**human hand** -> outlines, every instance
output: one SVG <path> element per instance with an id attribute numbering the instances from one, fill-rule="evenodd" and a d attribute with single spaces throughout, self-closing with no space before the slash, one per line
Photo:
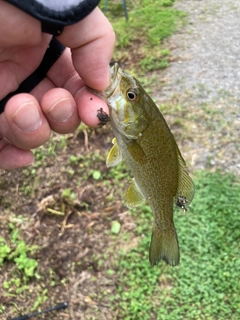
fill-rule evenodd
<path id="1" fill-rule="evenodd" d="M 0 115 L 0 169 L 12 169 L 30 164 L 33 160 L 33 156 L 30 150 L 41 145 L 49 139 L 51 130 L 61 133 L 68 133 L 74 131 L 79 125 L 81 120 L 88 125 L 94 127 L 98 125 L 97 111 L 101 108 L 107 112 L 107 107 L 105 103 L 87 90 L 86 85 L 96 90 L 104 90 L 108 85 L 110 80 L 109 65 L 112 55 L 115 37 L 111 25 L 97 7 L 91 14 L 81 21 L 71 26 L 65 27 L 63 33 L 57 38 L 60 42 L 71 49 L 66 49 L 49 71 L 45 79 L 40 83 L 28 94 L 24 93 L 16 95 L 8 101 L 4 113 Z M 34 71 L 40 63 L 51 39 L 50 35 L 42 33 L 40 22 L 6 2 L 0 1 L 0 25 L 4 26 L 5 32 L 0 34 L 0 100 L 10 92 L 16 90 L 20 83 Z"/>

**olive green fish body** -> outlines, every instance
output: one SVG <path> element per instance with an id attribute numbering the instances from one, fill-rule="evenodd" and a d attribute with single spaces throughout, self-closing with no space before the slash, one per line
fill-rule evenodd
<path id="1" fill-rule="evenodd" d="M 179 251 L 178 242 L 173 220 L 173 203 L 177 201 L 177 197 L 181 196 L 189 202 L 192 200 L 194 189 L 192 181 L 185 170 L 185 163 L 181 156 L 172 133 L 169 129 L 165 120 L 156 105 L 134 77 L 124 72 L 118 66 L 114 66 L 114 81 L 111 87 L 106 92 L 107 100 L 110 110 L 111 125 L 115 135 L 114 145 L 109 154 L 107 161 L 108 166 L 116 165 L 123 157 L 129 167 L 134 179 L 131 183 L 126 196 L 127 205 L 131 207 L 140 204 L 145 198 L 150 205 L 154 216 L 154 224 L 149 256 L 152 265 L 157 264 L 160 259 L 164 260 L 169 264 L 173 266 L 179 264 Z"/>

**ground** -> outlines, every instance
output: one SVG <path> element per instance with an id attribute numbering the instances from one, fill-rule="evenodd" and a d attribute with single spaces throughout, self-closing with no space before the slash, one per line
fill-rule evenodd
<path id="1" fill-rule="evenodd" d="M 122 172 L 117 173 L 106 168 L 105 161 L 113 136 L 109 126 L 93 130 L 83 126 L 75 133 L 65 137 L 54 135 L 48 144 L 36 152 L 36 160 L 34 166 L 9 172 L 0 171 L 0 194 L 1 216 L 0 235 L 10 243 L 14 244 L 11 238 L 15 229 L 19 230 L 19 239 L 23 239 L 28 247 L 35 245 L 39 247 L 29 256 L 38 261 L 38 277 L 28 281 L 22 293 L 16 294 L 17 284 L 11 285 L 9 290 L 0 288 L 1 303 L 5 308 L 0 319 L 4 319 L 32 312 L 31 307 L 40 305 L 42 309 L 67 301 L 69 308 L 54 314 L 42 316 L 42 319 L 119 319 L 117 307 L 112 308 L 111 297 L 116 296 L 119 279 L 112 275 L 120 248 L 128 250 L 136 245 L 133 231 L 135 223 L 122 201 L 123 191 L 127 186 L 128 171 L 123 167 Z M 239 4 L 235 1 L 190 1 L 185 0 L 176 2 L 176 7 L 189 13 L 189 23 L 165 43 L 172 52 L 170 67 L 163 71 L 155 71 L 145 76 L 152 80 L 151 95 L 159 105 L 174 134 L 191 172 L 197 169 L 232 171 L 239 175 L 239 110 L 236 106 L 239 102 L 238 47 L 240 36 Z M 0 284 L 23 276 L 23 272 L 16 269 L 13 259 L 5 263 L 0 274 Z M 129 232 L 131 241 L 129 247 L 123 246 L 122 240 L 115 235 L 113 228 L 113 221 L 121 221 L 121 229 Z M 23 279 L 19 291 L 25 286 Z"/>
<path id="2" fill-rule="evenodd" d="M 14 297 L 3 294 L 1 301 L 8 311 L 14 302 L 18 307 L 19 311 L 15 310 L 15 314 L 29 312 L 39 295 L 48 290 L 48 300 L 46 306 L 50 306 L 67 300 L 69 304 L 67 315 L 58 313 L 57 318 L 61 319 L 68 318 L 70 313 L 73 318 L 88 317 L 88 308 L 96 315 L 100 311 L 103 319 L 112 319 L 113 315 L 109 301 L 102 298 L 103 292 L 114 294 L 117 285 L 112 278 L 103 277 L 104 268 L 111 269 L 111 259 L 106 260 L 103 267 L 99 266 L 99 259 L 104 257 L 110 245 L 111 239 L 108 234 L 104 235 L 104 231 L 110 231 L 112 221 L 126 210 L 118 199 L 108 207 L 106 204 L 107 198 L 117 186 L 110 188 L 92 178 L 92 168 L 91 163 L 97 165 L 97 171 L 103 175 L 107 168 L 100 153 L 105 154 L 107 145 L 106 140 L 109 135 L 109 130 L 100 129 L 92 131 L 80 131 L 76 136 L 68 136 L 66 148 L 53 157 L 47 157 L 32 175 L 25 169 L 1 174 L 1 204 L 4 208 L 4 214 L 1 218 L 1 236 L 9 240 L 9 221 L 15 223 L 21 231 L 21 236 L 29 246 L 33 244 L 40 247 L 33 256 L 39 263 L 38 272 L 41 276 L 41 281 L 37 284 L 44 286 L 38 289 L 29 287 L 26 294 Z M 2 283 L 17 275 L 13 273 L 14 264 L 9 262 L 0 277 Z M 77 158 L 80 154 L 84 162 L 89 161 L 82 170 L 80 161 L 69 163 L 69 154 Z M 78 178 L 78 165 L 82 175 L 87 170 L 84 177 Z M 87 150 L 84 141 L 87 136 L 89 140 Z M 101 305 L 96 301 L 101 294 Z M 57 137 L 53 137 L 52 141 L 55 145 Z M 69 198 L 74 194 L 77 198 L 73 200 Z M 17 218 L 10 218 L 14 214 Z M 97 154 L 97 160 L 93 159 Z M 33 280 L 33 286 L 37 285 Z M 13 312 L 7 313 L 13 316 Z M 67 196 L 63 195 L 65 190 Z M 70 189 L 71 194 L 67 195 Z"/>

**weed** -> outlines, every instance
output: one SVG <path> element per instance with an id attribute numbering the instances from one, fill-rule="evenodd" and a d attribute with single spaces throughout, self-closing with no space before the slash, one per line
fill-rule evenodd
<path id="1" fill-rule="evenodd" d="M 44 288 L 46 289 L 43 289 L 41 293 L 40 292 L 32 308 L 31 307 L 31 311 L 33 311 L 37 309 L 40 305 L 48 299 L 47 292 L 48 294 L 48 289 Z"/>
<path id="2" fill-rule="evenodd" d="M 68 200 L 73 201 L 75 200 L 77 196 L 76 195 L 74 192 L 72 192 L 70 188 L 67 188 L 63 190 L 62 193 L 62 197 Z"/>
<path id="3" fill-rule="evenodd" d="M 0 314 L 4 312 L 6 308 L 3 304 L 0 304 Z"/>
<path id="4" fill-rule="evenodd" d="M 8 255 L 11 251 L 11 249 L 7 244 L 5 239 L 1 237 L 0 238 L 0 265 L 2 264 L 4 260 L 8 257 Z"/>
<path id="5" fill-rule="evenodd" d="M 70 162 L 70 164 L 75 165 L 77 165 L 79 160 L 79 158 L 77 156 L 73 155 L 71 155 L 69 160 Z"/>
<path id="6" fill-rule="evenodd" d="M 35 157 L 35 161 L 33 164 L 33 166 L 35 169 L 42 166 L 47 160 L 49 158 L 55 158 L 56 156 L 56 151 L 55 153 L 56 145 L 56 140 L 55 142 L 53 138 L 52 140 L 49 140 L 48 144 L 44 145 L 46 146 L 41 146 L 33 151 L 33 153 Z"/>
<path id="7" fill-rule="evenodd" d="M 200 172 L 195 182 L 196 188 L 195 198 L 187 215 L 175 214 L 175 222 L 178 233 L 181 252 L 181 261 L 180 266 L 173 268 L 161 263 L 156 267 L 151 267 L 148 261 L 148 253 L 152 220 L 152 215 L 148 206 L 144 205 L 140 211 L 134 210 L 132 215 L 137 215 L 136 224 L 137 222 L 136 234 L 140 237 L 139 246 L 133 250 L 123 254 L 118 265 L 121 282 L 118 289 L 118 295 L 115 299 L 118 303 L 122 319 L 162 319 L 166 320 L 185 319 L 240 319 L 240 295 L 240 284 L 237 280 L 240 267 L 239 249 L 239 234 L 240 220 L 239 211 L 240 201 L 239 197 L 240 187 L 232 175 L 223 175 L 219 173 L 212 173 Z"/>
<path id="8" fill-rule="evenodd" d="M 112 5 L 108 7 L 107 15 L 113 25 L 117 39 L 115 55 L 115 60 L 120 60 L 125 57 L 128 59 L 130 55 L 134 60 L 138 60 L 136 66 L 140 66 L 143 72 L 150 70 L 154 70 L 168 67 L 168 62 L 165 58 L 169 55 L 169 51 L 165 48 L 162 48 L 164 39 L 165 39 L 175 32 L 179 24 L 183 22 L 185 15 L 184 13 L 172 8 L 174 1 L 168 0 L 163 1 L 145 0 L 130 8 L 129 13 L 129 21 L 126 21 L 124 17 L 119 18 L 121 7 L 117 4 L 112 3 Z M 128 54 L 126 57 L 126 49 L 128 49 Z"/>
<path id="9" fill-rule="evenodd" d="M 109 171 L 109 177 L 114 179 L 114 183 L 118 183 L 125 178 L 129 177 L 129 171 L 126 167 L 124 162 L 121 163 L 114 167 L 111 167 Z"/>
<path id="10" fill-rule="evenodd" d="M 34 276 L 35 272 L 36 267 L 37 269 L 38 264 L 36 260 L 34 259 L 29 258 L 27 254 L 31 251 L 36 250 L 36 248 L 30 247 L 27 246 L 24 240 L 18 239 L 16 242 L 17 246 L 15 249 L 8 257 L 9 260 L 13 260 L 15 262 L 18 269 L 23 271 L 23 273 L 26 278 L 30 278 Z"/>
<path id="11" fill-rule="evenodd" d="M 94 180 L 99 180 L 102 176 L 101 171 L 97 170 L 93 170 L 92 175 Z"/>
<path id="12" fill-rule="evenodd" d="M 168 67 L 169 65 L 168 61 L 165 59 L 155 59 L 157 58 L 147 56 L 147 57 L 141 60 L 140 61 L 140 65 L 143 70 L 146 70 L 151 71 L 157 69 L 163 69 Z"/>
<path id="13" fill-rule="evenodd" d="M 118 234 L 119 233 L 121 228 L 121 224 L 117 221 L 113 221 L 112 224 L 111 228 L 111 232 L 114 234 Z"/>
<path id="14" fill-rule="evenodd" d="M 38 277 L 38 274 L 36 273 L 36 269 L 38 265 L 37 261 L 34 259 L 28 257 L 32 254 L 39 248 L 36 246 L 28 246 L 23 239 L 20 238 L 18 230 L 15 223 L 10 222 L 9 227 L 11 231 L 11 239 L 9 245 L 4 238 L 0 238 L 0 267 L 6 262 L 4 261 L 9 261 L 14 262 L 15 266 L 16 266 L 18 271 L 20 271 L 22 276 L 22 280 L 18 277 L 14 277 L 9 281 L 5 281 L 2 286 L 10 292 L 14 292 L 17 287 L 18 288 L 17 293 L 21 292 L 24 288 L 24 286 L 28 280 L 34 276 Z"/>

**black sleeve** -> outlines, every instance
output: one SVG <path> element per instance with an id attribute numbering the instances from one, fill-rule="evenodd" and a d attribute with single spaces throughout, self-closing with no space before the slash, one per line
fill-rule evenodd
<path id="1" fill-rule="evenodd" d="M 48 33 L 52 34 L 56 36 L 60 34 L 63 30 L 64 26 L 70 25 L 75 23 L 85 18 L 88 14 L 92 12 L 95 7 L 99 4 L 100 0 L 4 0 L 7 2 L 15 6 L 41 21 L 42 25 L 42 31 Z"/>

